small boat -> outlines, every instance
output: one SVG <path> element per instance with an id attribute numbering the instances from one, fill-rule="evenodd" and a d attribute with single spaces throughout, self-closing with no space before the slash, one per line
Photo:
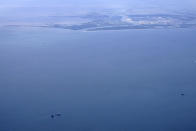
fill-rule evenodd
<path id="1" fill-rule="evenodd" d="M 54 115 L 51 115 L 52 120 L 54 117 Z"/>

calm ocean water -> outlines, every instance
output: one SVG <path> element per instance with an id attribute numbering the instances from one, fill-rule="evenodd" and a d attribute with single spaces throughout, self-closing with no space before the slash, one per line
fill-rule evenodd
<path id="1" fill-rule="evenodd" d="M 196 43 L 196 29 L 168 29 L 146 30 L 112 31 L 88 32 L 38 28 L 0 28 L 0 131 L 196 131 Z M 51 114 L 59 113 L 62 115 L 51 118 Z"/>

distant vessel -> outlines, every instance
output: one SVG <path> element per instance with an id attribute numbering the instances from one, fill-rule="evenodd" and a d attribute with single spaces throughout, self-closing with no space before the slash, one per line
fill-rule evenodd
<path id="1" fill-rule="evenodd" d="M 54 114 L 56 115 L 52 114 L 51 117 L 53 119 L 56 117 L 60 117 L 62 115 L 59 113 Z"/>

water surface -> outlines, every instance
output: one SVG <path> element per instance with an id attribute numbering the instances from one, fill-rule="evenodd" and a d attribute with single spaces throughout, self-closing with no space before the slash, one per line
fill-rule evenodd
<path id="1" fill-rule="evenodd" d="M 110 31 L 88 32 L 38 28 L 0 28 L 0 130 L 3 131 L 196 131 L 196 111 L 196 39 L 195 37 L 196 31 L 192 29 L 166 29 L 144 30 L 114 31 Z M 60 117 L 51 118 L 50 114 L 61 113 Z"/>

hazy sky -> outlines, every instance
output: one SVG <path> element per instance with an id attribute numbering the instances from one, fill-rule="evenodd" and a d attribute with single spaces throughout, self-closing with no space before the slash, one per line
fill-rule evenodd
<path id="1" fill-rule="evenodd" d="M 33 14 L 33 13 L 40 14 L 51 14 L 51 12 L 58 14 L 62 13 L 67 12 L 71 13 L 78 10 L 91 9 L 91 10 L 105 8 L 110 8 L 122 10 L 124 9 L 135 10 L 157 10 L 167 10 L 165 11 L 171 10 L 178 11 L 191 10 L 195 10 L 196 8 L 196 0 L 0 0 L 0 16 L 3 16 L 17 14 L 17 12 L 19 12 L 18 14 L 22 14 L 26 13 Z M 35 8 L 31 7 L 36 7 L 36 10 Z"/>
<path id="2" fill-rule="evenodd" d="M 181 8 L 196 8 L 196 1 L 194 0 L 83 0 L 85 1 L 79 0 L 40 0 L 0 0 L 0 5 L 1 7 L 6 6 L 57 6 L 61 5 L 60 6 L 64 5 L 64 6 L 68 5 L 77 6 L 96 5 L 108 6 L 108 7 L 117 5 L 122 6 L 131 6 L 135 5 L 140 6 L 140 5 L 145 6 L 151 6 L 151 5 L 159 7 L 175 7 L 180 9 Z"/>

